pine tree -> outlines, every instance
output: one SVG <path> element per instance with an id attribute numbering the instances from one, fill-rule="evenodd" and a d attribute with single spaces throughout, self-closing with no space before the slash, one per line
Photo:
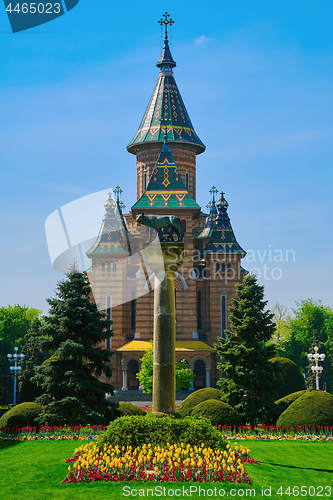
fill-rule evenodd
<path id="1" fill-rule="evenodd" d="M 50 343 L 51 339 L 44 335 L 42 328 L 45 322 L 45 318 L 35 320 L 26 336 L 23 338 L 23 347 L 22 351 L 24 357 L 20 364 L 22 368 L 19 375 L 19 393 L 18 400 L 21 402 L 32 402 L 43 393 L 41 386 L 39 388 L 36 383 L 32 382 L 32 378 L 34 374 L 34 368 L 42 364 L 52 353 L 50 350 Z"/>
<path id="2" fill-rule="evenodd" d="M 219 379 L 218 384 L 224 393 L 222 399 L 231 405 L 242 415 L 245 420 L 253 425 L 258 421 L 264 422 L 272 415 L 276 393 L 275 387 L 278 379 L 277 368 L 268 361 L 274 354 L 274 346 L 266 344 L 274 333 L 275 325 L 273 321 L 273 315 L 269 310 L 265 310 L 267 303 L 264 299 L 264 287 L 259 285 L 255 276 L 251 274 L 245 277 L 244 281 L 236 286 L 238 299 L 233 299 L 232 305 L 229 309 L 229 314 L 232 331 L 226 331 L 227 338 L 220 339 L 219 345 L 214 345 L 222 361 L 218 366 L 223 372 L 226 378 Z"/>
<path id="3" fill-rule="evenodd" d="M 85 274 L 77 272 L 73 269 L 67 273 L 67 280 L 58 282 L 56 294 L 56 298 L 47 300 L 51 307 L 42 330 L 44 335 L 50 338 L 50 347 L 54 354 L 40 366 L 36 368 L 33 380 L 42 388 L 43 394 L 35 400 L 46 408 L 40 418 L 40 423 L 51 425 L 57 425 L 85 423 L 105 423 L 113 418 L 114 408 L 105 398 L 105 393 L 113 393 L 113 386 L 97 379 L 102 373 L 107 377 L 111 377 L 111 370 L 109 362 L 110 352 L 97 347 L 105 337 L 105 328 L 110 328 L 111 321 L 103 320 L 105 314 L 97 309 L 96 305 L 91 299 L 91 287 Z M 113 333 L 109 330 L 107 336 Z"/>

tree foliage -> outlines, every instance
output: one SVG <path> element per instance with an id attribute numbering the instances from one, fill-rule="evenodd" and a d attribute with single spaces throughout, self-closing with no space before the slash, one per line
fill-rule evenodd
<path id="1" fill-rule="evenodd" d="M 36 369 L 36 374 L 33 379 L 42 390 L 42 395 L 35 400 L 44 406 L 44 412 L 40 418 L 40 422 L 51 425 L 86 423 L 106 422 L 112 419 L 110 405 L 105 398 L 105 393 L 114 393 L 111 385 L 101 381 L 96 378 L 103 374 L 107 377 L 111 377 L 111 370 L 109 362 L 110 352 L 97 346 L 105 337 L 105 328 L 109 328 L 111 322 L 102 320 L 106 314 L 98 311 L 95 303 L 91 301 L 91 290 L 87 276 L 74 270 L 66 274 L 67 279 L 57 284 L 56 298 L 47 300 L 50 305 L 49 315 L 41 329 L 40 333 L 50 339 L 49 346 L 54 355 Z M 112 332 L 108 331 L 107 335 L 110 336 Z"/>
<path id="2" fill-rule="evenodd" d="M 264 421 L 273 409 L 276 397 L 277 367 L 268 360 L 273 357 L 274 347 L 267 344 L 273 334 L 275 327 L 273 320 L 273 315 L 269 310 L 265 310 L 267 303 L 264 299 L 264 287 L 259 285 L 256 276 L 249 274 L 242 283 L 237 284 L 237 300 L 233 299 L 229 312 L 232 331 L 226 331 L 227 339 L 221 338 L 219 344 L 214 346 L 222 362 L 218 364 L 218 368 L 222 370 L 227 378 L 219 379 L 218 383 L 224 394 L 221 399 L 235 408 L 237 412 L 243 416 L 246 422 L 253 424 L 258 420 Z"/>
<path id="3" fill-rule="evenodd" d="M 33 322 L 37 319 L 41 312 L 38 309 L 17 305 L 0 308 L 0 385 L 1 403 L 8 403 L 13 401 L 13 378 L 9 370 L 10 364 L 7 359 L 7 354 L 13 352 L 16 345 L 21 353 L 25 337 L 29 331 Z"/>
<path id="4" fill-rule="evenodd" d="M 141 368 L 137 376 L 138 379 L 141 383 L 142 388 L 144 393 L 152 394 L 153 380 L 153 344 L 151 341 L 151 347 L 146 351 L 144 355 L 141 359 Z M 195 378 L 195 376 L 188 367 L 185 359 L 175 363 L 176 390 L 181 393 L 183 389 L 189 389 L 191 385 Z"/>
<path id="5" fill-rule="evenodd" d="M 323 305 L 321 301 L 315 301 L 311 299 L 307 299 L 300 302 L 296 302 L 296 307 L 293 311 L 293 315 L 285 318 L 284 328 L 286 333 L 285 338 L 280 340 L 275 343 L 278 354 L 292 360 L 299 367 L 303 374 L 306 374 L 308 370 L 308 362 L 307 355 L 311 350 L 313 342 L 313 332 L 316 331 L 316 342 L 321 345 L 322 352 L 326 353 L 327 359 L 324 368 L 325 372 L 324 375 L 327 386 L 327 390 L 331 390 L 332 384 L 332 365 L 333 343 L 333 312 L 331 308 Z"/>

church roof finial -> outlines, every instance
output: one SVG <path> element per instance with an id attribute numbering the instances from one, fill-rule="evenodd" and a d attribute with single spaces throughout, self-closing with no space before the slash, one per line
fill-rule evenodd
<path id="1" fill-rule="evenodd" d="M 168 25 L 170 25 L 170 29 L 173 23 L 174 25 L 174 21 L 170 18 L 170 16 L 166 11 L 158 22 L 161 26 L 161 28 L 164 24 L 165 28 L 165 35 L 164 42 L 167 43 L 168 43 Z M 169 18 L 171 19 L 168 19 Z"/>
<path id="2" fill-rule="evenodd" d="M 173 60 L 169 46 L 168 35 L 168 25 L 171 29 L 171 27 L 174 22 L 172 19 L 168 19 L 170 16 L 166 11 L 162 18 L 158 21 L 161 26 L 165 25 L 165 29 L 164 46 L 160 58 L 156 65 L 160 68 L 161 71 L 167 71 L 172 73 L 172 68 L 176 66 L 176 62 Z"/>

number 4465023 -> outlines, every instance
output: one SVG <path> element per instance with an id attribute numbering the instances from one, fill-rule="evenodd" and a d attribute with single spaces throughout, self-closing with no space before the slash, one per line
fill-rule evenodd
<path id="1" fill-rule="evenodd" d="M 331 486 L 292 486 L 294 487 L 289 486 L 285 490 L 281 485 L 276 494 L 283 496 L 284 495 L 296 497 L 294 496 L 301 496 L 309 498 L 310 497 L 330 497 L 332 490 Z"/>
<path id="2" fill-rule="evenodd" d="M 6 11 L 10 13 L 14 12 L 19 13 L 33 13 L 31 14 L 38 13 L 42 14 L 45 13 L 53 13 L 57 14 L 61 12 L 61 7 L 60 3 L 50 4 L 52 3 L 38 3 L 35 2 L 31 3 L 17 3 L 13 9 L 11 3 L 7 6 Z"/>

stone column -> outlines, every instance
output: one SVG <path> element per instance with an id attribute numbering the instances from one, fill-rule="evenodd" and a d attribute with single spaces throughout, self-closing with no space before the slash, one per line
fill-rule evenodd
<path id="1" fill-rule="evenodd" d="M 122 390 L 128 390 L 127 385 L 127 370 L 123 369 L 123 385 Z"/>
<path id="2" fill-rule="evenodd" d="M 170 414 L 175 413 L 175 338 L 176 334 L 175 315 L 175 305 L 174 274 L 183 262 L 184 252 L 184 243 L 169 242 L 171 243 L 160 243 L 160 253 L 152 251 L 152 246 L 146 248 L 145 258 L 155 273 L 154 304 L 154 335 L 153 339 L 154 349 L 153 382 L 153 414 L 163 413 Z"/>
<path id="3" fill-rule="evenodd" d="M 206 369 L 206 388 L 210 387 L 210 370 Z"/>

